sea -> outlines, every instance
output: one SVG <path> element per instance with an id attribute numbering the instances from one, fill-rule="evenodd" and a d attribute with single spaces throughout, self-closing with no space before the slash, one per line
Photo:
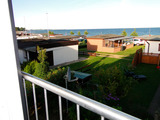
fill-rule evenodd
<path id="1" fill-rule="evenodd" d="M 75 36 L 76 34 L 77 36 L 77 34 L 80 30 L 80 32 L 83 36 L 85 30 L 87 30 L 88 34 L 87 36 L 101 35 L 104 34 L 115 34 L 120 35 L 124 29 L 126 29 L 127 35 L 127 36 L 131 36 L 130 35 L 134 30 L 134 28 L 119 28 L 115 29 L 70 29 L 58 30 L 50 29 L 48 30 L 54 32 L 54 34 L 57 34 L 70 35 L 70 31 L 73 31 Z M 136 32 L 138 33 L 138 36 L 149 35 L 149 34 L 152 35 L 160 35 L 160 28 L 136 28 Z M 34 33 L 38 34 L 43 33 L 47 33 L 47 30 L 46 29 L 43 29 L 39 30 L 29 30 L 26 32 L 30 33 Z"/>

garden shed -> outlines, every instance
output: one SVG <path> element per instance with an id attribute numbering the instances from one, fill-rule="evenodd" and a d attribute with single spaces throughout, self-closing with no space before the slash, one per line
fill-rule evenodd
<path id="1" fill-rule="evenodd" d="M 25 60 L 26 61 L 37 59 L 37 54 L 38 56 L 37 50 L 37 46 L 42 47 L 40 48 L 46 49 L 46 53 L 48 58 L 47 57 L 47 62 L 48 60 L 50 66 L 53 66 L 61 64 L 72 61 L 77 60 L 78 60 L 78 42 L 77 40 L 69 41 L 71 40 L 59 39 L 27 39 L 23 40 L 18 40 L 19 55 L 19 59 L 22 64 Z"/>

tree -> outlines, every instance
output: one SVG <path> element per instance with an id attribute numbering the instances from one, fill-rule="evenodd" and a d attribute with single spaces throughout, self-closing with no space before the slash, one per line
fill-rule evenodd
<path id="1" fill-rule="evenodd" d="M 87 29 L 86 31 L 85 29 L 84 35 L 88 35 Z"/>
<path id="2" fill-rule="evenodd" d="M 126 29 L 124 29 L 121 34 L 121 35 L 126 36 L 127 36 L 127 34 Z"/>
<path id="3" fill-rule="evenodd" d="M 81 34 L 79 30 L 78 33 L 79 37 Z"/>
<path id="4" fill-rule="evenodd" d="M 138 32 L 137 34 L 136 29 L 134 29 L 134 31 L 129 35 L 132 36 L 138 36 Z"/>
<path id="5" fill-rule="evenodd" d="M 38 59 L 40 63 L 44 63 L 47 58 L 46 53 L 46 49 L 43 49 L 38 46 L 37 47 L 38 56 L 37 59 Z"/>
<path id="6" fill-rule="evenodd" d="M 69 34 L 74 35 L 74 32 L 72 31 L 69 32 L 71 33 Z"/>
<path id="7" fill-rule="evenodd" d="M 50 31 L 49 30 L 49 34 L 54 34 L 54 32 Z"/>
<path id="8" fill-rule="evenodd" d="M 40 63 L 37 63 L 35 67 L 35 71 L 33 75 L 34 75 L 40 78 L 45 79 L 47 75 L 47 73 L 49 69 L 49 63 L 45 61 L 47 58 L 46 53 L 46 49 L 43 49 L 38 46 L 37 47 L 38 55 L 37 59 L 38 59 Z"/>

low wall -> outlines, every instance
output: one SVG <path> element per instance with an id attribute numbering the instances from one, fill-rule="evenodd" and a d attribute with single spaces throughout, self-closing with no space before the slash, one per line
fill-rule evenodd
<path id="1" fill-rule="evenodd" d="M 121 51 L 121 45 L 120 47 L 116 47 L 114 48 L 114 52 L 118 52 Z"/>
<path id="2" fill-rule="evenodd" d="M 126 49 L 132 48 L 134 45 L 135 44 L 128 44 L 130 45 L 126 45 Z"/>
<path id="3" fill-rule="evenodd" d="M 99 52 L 107 52 L 114 53 L 114 49 L 116 48 L 108 47 L 102 47 L 102 51 Z"/>
<path id="4" fill-rule="evenodd" d="M 153 64 L 159 64 L 159 62 L 160 56 L 159 58 L 160 55 L 158 54 L 149 54 L 143 53 L 142 56 L 142 60 L 141 61 L 142 63 Z"/>

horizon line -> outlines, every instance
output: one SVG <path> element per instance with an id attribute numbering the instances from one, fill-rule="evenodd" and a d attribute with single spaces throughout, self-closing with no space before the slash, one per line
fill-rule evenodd
<path id="1" fill-rule="evenodd" d="M 83 28 L 77 29 L 79 28 L 73 29 L 48 29 L 44 28 L 44 29 L 43 28 L 39 28 L 27 29 L 25 30 L 86 30 L 97 29 L 133 29 L 146 28 L 160 28 L 160 27 L 133 27 L 129 28 L 91 28 L 85 29 L 87 28 L 81 29 Z M 25 28 L 24 26 L 23 28 Z M 20 28 L 21 28 L 21 27 L 20 26 Z"/>

